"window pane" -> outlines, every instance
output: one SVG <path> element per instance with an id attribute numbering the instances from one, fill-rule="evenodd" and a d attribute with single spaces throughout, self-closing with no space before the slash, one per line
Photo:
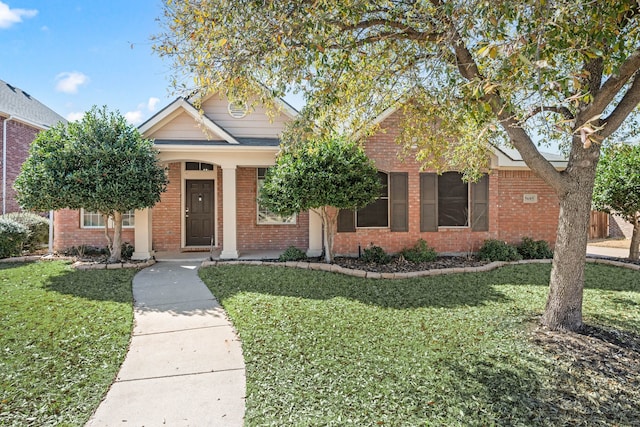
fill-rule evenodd
<path id="1" fill-rule="evenodd" d="M 200 170 L 205 171 L 209 171 L 213 170 L 213 165 L 208 163 L 200 163 Z"/>
<path id="2" fill-rule="evenodd" d="M 376 201 L 362 209 L 358 210 L 357 215 L 357 227 L 384 227 L 388 226 L 388 199 L 381 199 L 376 199 Z"/>
<path id="3" fill-rule="evenodd" d="M 271 212 L 267 209 L 257 203 L 257 220 L 258 224 L 296 224 L 296 214 L 288 217 L 281 216 Z M 259 193 L 264 183 L 267 168 L 257 168 L 257 192 Z"/>
<path id="4" fill-rule="evenodd" d="M 104 222 L 103 217 L 100 213 L 83 210 L 82 213 L 82 227 L 87 228 L 104 227 Z M 122 227 L 135 227 L 135 214 L 134 210 L 131 210 L 122 214 Z M 111 219 L 108 227 L 113 227 L 113 223 Z"/>
<path id="5" fill-rule="evenodd" d="M 438 179 L 438 226 L 468 226 L 468 184 L 462 181 L 462 174 L 455 172 L 444 172 Z"/>
<path id="6" fill-rule="evenodd" d="M 380 196 L 378 199 L 369 205 L 357 211 L 357 227 L 388 227 L 388 175 L 383 172 L 378 172 L 378 177 L 382 185 Z"/>
<path id="7" fill-rule="evenodd" d="M 198 162 L 186 162 L 185 165 L 185 170 L 199 170 L 200 167 Z"/>

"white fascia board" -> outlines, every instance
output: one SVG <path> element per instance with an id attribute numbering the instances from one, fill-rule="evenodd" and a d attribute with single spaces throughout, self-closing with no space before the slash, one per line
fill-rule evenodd
<path id="1" fill-rule="evenodd" d="M 200 122 L 210 131 L 225 140 L 230 144 L 240 144 L 237 140 L 214 122 L 207 117 L 200 114 L 198 110 L 191 104 L 183 98 L 178 98 L 153 117 L 139 127 L 139 132 L 144 135 L 149 132 L 178 116 L 181 110 L 190 115 L 196 122 Z"/>

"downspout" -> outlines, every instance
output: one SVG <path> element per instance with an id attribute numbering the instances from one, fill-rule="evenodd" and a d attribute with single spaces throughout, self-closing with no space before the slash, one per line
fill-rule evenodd
<path id="1" fill-rule="evenodd" d="M 3 120 L 3 139 L 2 148 L 3 152 L 2 157 L 2 215 L 6 214 L 6 186 L 7 168 L 6 164 L 7 158 L 7 122 L 15 119 L 13 115 L 9 115 L 8 117 Z"/>

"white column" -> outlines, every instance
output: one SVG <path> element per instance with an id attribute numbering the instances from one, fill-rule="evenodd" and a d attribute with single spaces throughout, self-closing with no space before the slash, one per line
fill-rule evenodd
<path id="1" fill-rule="evenodd" d="M 312 257 L 316 257 L 321 255 L 323 247 L 322 221 L 321 216 L 316 212 L 310 209 L 309 214 L 309 247 L 307 252 L 307 256 Z"/>
<path id="2" fill-rule="evenodd" d="M 234 259 L 238 258 L 237 243 L 237 219 L 236 196 L 236 165 L 222 165 L 223 219 L 223 245 L 220 257 L 222 259 Z"/>
<path id="3" fill-rule="evenodd" d="M 135 226 L 134 230 L 135 246 L 135 250 L 132 256 L 132 260 L 145 260 L 151 258 L 153 254 L 152 251 L 152 210 L 149 208 L 139 210 L 135 210 Z"/>

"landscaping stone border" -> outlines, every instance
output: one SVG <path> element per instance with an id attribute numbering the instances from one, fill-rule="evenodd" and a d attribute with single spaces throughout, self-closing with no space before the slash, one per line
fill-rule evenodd
<path id="1" fill-rule="evenodd" d="M 200 267 L 223 265 L 254 265 L 273 266 L 295 268 L 326 271 L 343 274 L 351 276 L 372 279 L 404 279 L 460 273 L 488 272 L 508 265 L 529 264 L 536 264 L 551 263 L 552 259 L 535 259 L 533 260 L 524 260 L 512 262 L 507 262 L 497 261 L 477 267 L 465 267 L 437 269 L 409 272 L 388 273 L 372 272 L 362 270 L 345 268 L 335 264 L 329 264 L 299 261 L 278 262 L 251 260 L 211 261 L 204 261 Z M 592 258 L 588 257 L 586 261 L 591 263 L 604 264 L 640 271 L 640 265 L 633 264 L 602 258 Z"/>
<path id="2" fill-rule="evenodd" d="M 132 262 L 110 263 L 111 264 L 83 261 L 74 261 L 76 259 L 72 257 L 65 257 L 33 255 L 29 256 L 13 257 L 0 259 L 0 262 L 5 263 L 33 262 L 36 261 L 57 261 L 62 260 L 73 261 L 71 265 L 74 268 L 78 270 L 95 270 L 114 269 L 131 268 L 140 269 L 148 267 L 156 263 L 155 259 L 150 259 L 143 262 Z"/>

